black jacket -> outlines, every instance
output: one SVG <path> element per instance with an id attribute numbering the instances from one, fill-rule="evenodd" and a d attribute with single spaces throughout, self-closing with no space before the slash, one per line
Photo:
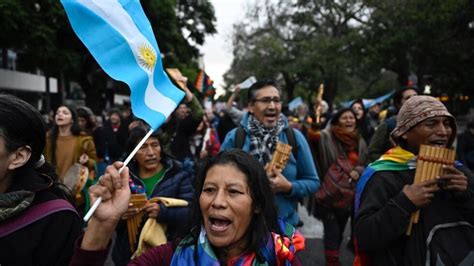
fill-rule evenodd
<path id="1" fill-rule="evenodd" d="M 162 197 L 177 198 L 185 200 L 191 204 L 194 196 L 194 189 L 192 184 L 193 174 L 188 169 L 184 169 L 181 163 L 166 157 L 163 161 L 165 172 L 161 181 L 154 186 L 151 197 Z M 157 222 L 163 223 L 167 224 L 166 232 L 168 240 L 172 240 L 176 237 L 181 236 L 186 233 L 190 212 L 190 205 L 187 207 L 178 207 L 168 208 L 160 203 L 160 211 L 157 218 Z M 112 255 L 115 265 L 126 265 L 130 260 L 131 255 L 129 244 L 126 222 L 121 221 L 116 231 L 117 232 Z M 145 186 L 138 176 L 138 168 L 133 162 L 130 166 L 130 177 L 129 181 L 130 185 Z M 147 219 L 145 216 L 139 229 L 140 231 Z"/>
<path id="2" fill-rule="evenodd" d="M 459 160 L 464 164 L 466 164 L 469 169 L 474 170 L 474 135 L 470 133 L 472 132 L 468 129 L 467 130 L 458 136 L 457 149 L 456 149 L 458 156 Z"/>
<path id="3" fill-rule="evenodd" d="M 196 130 L 201 122 L 203 117 L 203 110 L 199 102 L 195 96 L 193 99 L 188 105 L 190 107 L 191 111 L 188 116 L 182 119 L 177 117 L 175 113 L 172 114 L 170 120 L 160 128 L 161 136 L 160 142 L 165 151 L 173 156 L 173 157 L 182 162 L 187 158 L 193 159 L 193 154 L 190 148 L 190 139 L 195 134 Z"/>
<path id="4" fill-rule="evenodd" d="M 103 127 L 97 129 L 94 134 L 94 138 L 96 146 L 97 154 L 98 158 L 102 158 L 106 159 L 107 155 L 110 163 L 121 160 L 125 152 L 125 146 L 127 142 L 128 136 L 128 128 L 123 124 L 121 124 L 117 131 L 114 131 L 110 123 L 111 122 L 107 122 Z"/>
<path id="5" fill-rule="evenodd" d="M 360 209 L 355 222 L 355 232 L 360 251 L 367 253 L 373 265 L 426 265 L 427 253 L 427 242 L 430 232 L 435 232 L 436 226 L 443 224 L 464 222 L 465 223 L 474 224 L 474 182 L 473 177 L 466 169 L 462 168 L 468 178 L 468 190 L 462 197 L 456 196 L 451 191 L 441 190 L 436 193 L 432 202 L 427 206 L 421 209 L 419 223 L 413 226 L 412 235 L 407 238 L 406 231 L 412 214 L 417 208 L 405 195 L 402 191 L 403 187 L 413 183 L 415 170 L 399 171 L 384 171 L 376 172 L 368 182 L 361 196 Z M 440 255 L 445 265 L 458 265 L 467 255 L 470 250 L 474 250 L 474 239 L 473 228 L 469 226 L 461 226 L 446 230 L 437 231 L 433 240 L 443 239 L 443 245 L 448 247 L 449 259 Z M 431 265 L 436 265 L 436 254 L 430 254 Z"/>
<path id="6" fill-rule="evenodd" d="M 73 253 L 74 244 L 81 232 L 81 223 L 80 218 L 76 213 L 69 211 L 59 211 L 39 220 L 0 239 L 0 263 L 2 266 L 11 265 L 20 265 L 24 266 L 31 265 L 67 265 Z M 23 190 L 36 192 L 34 200 L 30 207 L 43 202 L 63 198 L 61 191 L 53 186 L 51 186 L 51 181 L 48 177 L 38 175 L 34 170 L 30 170 L 20 175 L 16 175 L 12 184 L 8 192 Z"/>

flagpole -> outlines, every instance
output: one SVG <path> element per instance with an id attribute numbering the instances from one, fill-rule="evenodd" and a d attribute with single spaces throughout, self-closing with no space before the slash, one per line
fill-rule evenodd
<path id="1" fill-rule="evenodd" d="M 123 166 L 118 170 L 119 174 L 121 173 L 128 164 L 133 158 L 140 148 L 147 140 L 152 134 L 155 130 L 156 129 L 151 128 L 150 130 L 144 137 L 137 145 L 134 149 L 128 156 L 124 162 Z M 102 200 L 102 196 L 99 196 L 85 216 L 83 217 L 84 222 L 88 222 L 88 221 L 91 217 L 97 208 L 100 204 Z"/>

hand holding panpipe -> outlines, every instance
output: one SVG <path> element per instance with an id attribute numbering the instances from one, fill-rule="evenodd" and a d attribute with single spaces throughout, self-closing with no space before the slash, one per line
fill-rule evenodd
<path id="1" fill-rule="evenodd" d="M 133 204 L 133 207 L 138 209 L 137 213 L 127 218 L 127 229 L 130 247 L 131 252 L 134 253 L 137 242 L 137 238 L 144 214 L 145 206 L 148 203 L 157 203 L 160 199 L 156 197 L 147 201 L 146 194 L 132 194 L 130 198 L 130 203 Z"/>
<path id="2" fill-rule="evenodd" d="M 446 173 L 443 166 L 448 165 L 454 165 L 455 161 L 455 149 L 450 149 L 425 145 L 420 145 L 420 149 L 416 164 L 416 170 L 413 184 L 417 184 L 425 181 L 434 179 Z M 412 214 L 409 225 L 406 232 L 406 236 L 410 236 L 413 224 L 417 224 L 419 220 L 420 210 L 418 210 Z"/>
<path id="3" fill-rule="evenodd" d="M 284 143 L 278 142 L 277 143 L 276 148 L 272 156 L 271 162 L 266 166 L 266 170 L 267 172 L 271 172 L 273 168 L 274 167 L 282 171 L 285 167 L 290 156 L 292 150 L 292 146 Z"/>

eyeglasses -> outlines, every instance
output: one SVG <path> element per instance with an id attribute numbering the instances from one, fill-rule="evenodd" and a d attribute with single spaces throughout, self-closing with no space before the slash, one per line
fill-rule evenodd
<path id="1" fill-rule="evenodd" d="M 279 97 L 265 97 L 258 99 L 254 99 L 254 102 L 260 102 L 264 104 L 268 105 L 272 102 L 276 104 L 274 105 L 277 105 L 281 104 L 282 101 L 281 100 Z"/>

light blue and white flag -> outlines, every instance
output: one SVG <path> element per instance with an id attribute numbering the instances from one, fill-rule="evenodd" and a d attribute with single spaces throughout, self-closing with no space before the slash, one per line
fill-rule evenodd
<path id="1" fill-rule="evenodd" d="M 131 104 L 134 115 L 146 121 L 153 129 L 157 129 L 173 111 L 184 96 L 184 92 L 173 85 L 164 71 L 161 60 L 161 55 L 150 24 L 138 0 L 61 0 L 73 29 L 77 35 L 85 45 L 105 72 L 115 79 L 127 83 L 131 91 Z"/>
<path id="2" fill-rule="evenodd" d="M 298 106 L 303 104 L 304 103 L 301 97 L 298 97 L 294 99 L 289 103 L 288 104 L 288 109 L 293 112 Z"/>

